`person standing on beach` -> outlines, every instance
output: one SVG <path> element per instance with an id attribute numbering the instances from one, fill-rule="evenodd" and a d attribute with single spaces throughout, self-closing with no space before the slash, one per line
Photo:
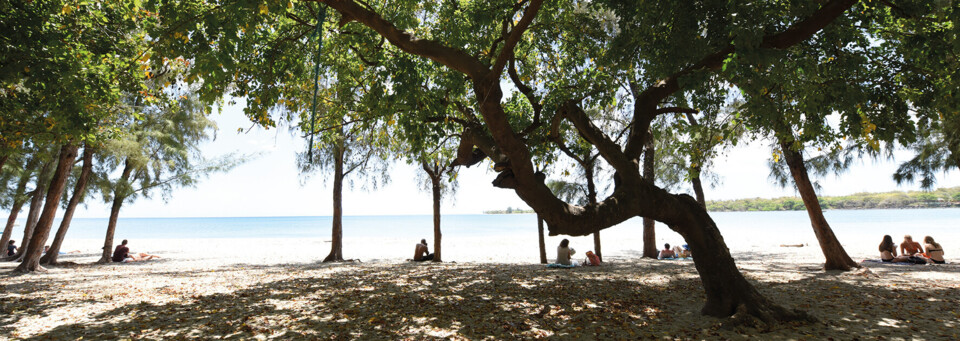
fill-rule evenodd
<path id="1" fill-rule="evenodd" d="M 414 261 L 428 261 L 433 259 L 434 255 L 428 252 L 428 246 L 426 240 L 422 239 L 420 243 L 415 246 L 415 252 Z"/>
<path id="2" fill-rule="evenodd" d="M 569 247 L 569 239 L 563 239 L 559 245 L 557 249 L 557 263 L 564 265 L 576 265 L 571 260 L 572 255 L 576 252 L 574 249 Z"/>
<path id="3" fill-rule="evenodd" d="M 923 249 L 919 243 L 912 240 L 912 235 L 905 235 L 903 243 L 902 242 L 900 246 L 900 250 L 902 255 L 913 256 L 923 251 Z"/>
<path id="4" fill-rule="evenodd" d="M 18 249 L 19 248 L 15 245 L 16 241 L 11 239 L 8 243 L 7 252 L 7 256 L 11 256 L 15 255 Z"/>

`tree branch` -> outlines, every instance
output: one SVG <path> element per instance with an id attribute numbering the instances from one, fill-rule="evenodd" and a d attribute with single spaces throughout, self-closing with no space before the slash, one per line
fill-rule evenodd
<path id="1" fill-rule="evenodd" d="M 494 75 L 500 75 L 508 60 L 512 59 L 514 50 L 522 35 L 539 11 L 542 5 L 543 0 L 531 0 L 530 4 L 525 10 L 523 15 L 511 31 L 510 34 L 506 40 L 503 47 L 492 68 L 490 69 Z"/>
<path id="2" fill-rule="evenodd" d="M 419 39 L 407 32 L 399 29 L 394 25 L 384 19 L 378 14 L 362 7 L 352 0 L 319 0 L 338 11 L 343 17 L 341 25 L 351 21 L 357 21 L 375 31 L 403 51 L 430 59 L 463 73 L 476 80 L 489 71 L 478 59 L 473 57 L 461 50 L 445 46 L 433 40 Z"/>

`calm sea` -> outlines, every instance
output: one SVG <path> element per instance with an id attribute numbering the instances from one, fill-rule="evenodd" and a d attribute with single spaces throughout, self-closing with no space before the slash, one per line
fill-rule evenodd
<path id="1" fill-rule="evenodd" d="M 118 219 L 117 238 L 146 238 L 153 239 L 176 238 L 330 238 L 331 217 L 312 217 L 122 218 Z M 890 210 L 833 210 L 825 213 L 827 219 L 840 239 L 872 237 L 878 241 L 883 234 L 891 234 L 898 240 L 905 234 L 913 234 L 916 239 L 928 234 L 951 244 L 960 244 L 960 208 L 942 209 Z M 711 214 L 729 244 L 732 238 L 747 238 L 786 243 L 816 242 L 805 211 L 787 212 L 720 212 Z M 513 214 L 509 215 L 447 215 L 442 217 L 442 232 L 446 237 L 528 237 L 536 234 L 536 216 L 531 214 Z M 401 216 L 345 216 L 343 234 L 346 239 L 368 237 L 410 239 L 432 238 L 432 215 L 405 215 Z M 102 239 L 108 222 L 107 218 L 78 218 L 73 221 L 67 238 Z M 636 218 L 601 232 L 606 237 L 636 237 L 642 233 L 641 220 Z M 675 240 L 681 238 L 664 227 L 658 225 L 658 239 Z M 13 234 L 17 237 L 23 232 L 17 231 Z"/>

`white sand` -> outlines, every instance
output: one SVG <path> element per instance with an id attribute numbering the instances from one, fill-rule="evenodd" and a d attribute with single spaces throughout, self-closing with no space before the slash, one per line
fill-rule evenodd
<path id="1" fill-rule="evenodd" d="M 960 316 L 960 269 L 956 265 L 918 266 L 865 263 L 868 269 L 845 273 L 826 273 L 819 269 L 823 259 L 814 239 L 774 235 L 766 238 L 740 235 L 725 236 L 739 266 L 764 294 L 780 304 L 809 311 L 821 322 L 777 327 L 723 329 L 724 321 L 698 315 L 704 296 L 691 261 L 658 261 L 639 258 L 642 245 L 640 231 L 605 231 L 602 235 L 606 267 L 548 270 L 539 265 L 535 227 L 527 237 L 444 238 L 442 264 L 407 263 L 419 238 L 345 240 L 344 256 L 363 263 L 329 265 L 317 263 L 330 251 L 327 239 L 169 239 L 131 240 L 131 250 L 160 255 L 164 259 L 136 264 L 85 265 L 98 260 L 100 240 L 68 240 L 62 250 L 82 250 L 80 254 L 60 255 L 60 260 L 81 265 L 52 268 L 48 273 L 0 277 L 0 339 L 36 337 L 41 339 L 186 338 L 334 338 L 416 339 L 449 337 L 459 339 L 559 336 L 567 338 L 740 338 L 748 334 L 770 339 L 848 339 L 852 334 L 872 338 L 956 339 Z M 854 260 L 876 257 L 880 236 L 841 240 Z M 960 261 L 960 244 L 942 240 L 949 264 Z M 571 239 L 580 256 L 593 245 L 590 236 Z M 548 258 L 553 259 L 560 236 L 547 239 Z M 680 242 L 675 234 L 662 232 L 658 242 Z M 17 264 L 1 263 L 0 273 L 7 273 Z M 782 244 L 810 244 L 804 247 L 778 247 Z M 424 309 L 437 313 L 424 315 Z"/>

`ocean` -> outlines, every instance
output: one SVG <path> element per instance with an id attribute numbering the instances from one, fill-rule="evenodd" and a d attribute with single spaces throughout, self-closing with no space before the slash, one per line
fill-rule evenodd
<path id="1" fill-rule="evenodd" d="M 117 239 L 250 238 L 330 238 L 331 216 L 308 216 L 304 217 L 220 217 L 196 218 L 119 218 L 116 234 Z M 960 208 L 944 208 L 940 209 L 837 210 L 826 211 L 825 216 L 840 240 L 873 236 L 879 241 L 883 234 L 891 234 L 897 241 L 905 234 L 913 234 L 916 240 L 930 234 L 939 240 L 955 240 L 960 244 Z M 750 241 L 758 241 L 793 244 L 816 242 L 805 210 L 780 212 L 719 212 L 711 214 L 729 244 L 735 241 L 728 238 L 749 236 Z M 444 237 L 491 237 L 511 238 L 536 236 L 536 216 L 532 214 L 512 214 L 496 215 L 479 214 L 475 215 L 445 215 L 440 219 Z M 431 239 L 433 235 L 432 215 L 404 215 L 400 216 L 344 216 L 343 233 L 345 239 L 380 238 L 418 240 L 422 238 Z M 107 218 L 78 218 L 73 221 L 67 238 L 95 239 L 103 238 L 107 223 Z M 616 226 L 603 230 L 601 236 L 632 239 L 642 234 L 642 219 L 634 218 Z M 680 236 L 658 223 L 658 239 L 679 243 Z M 18 238 L 18 230 L 13 235 Z"/>

